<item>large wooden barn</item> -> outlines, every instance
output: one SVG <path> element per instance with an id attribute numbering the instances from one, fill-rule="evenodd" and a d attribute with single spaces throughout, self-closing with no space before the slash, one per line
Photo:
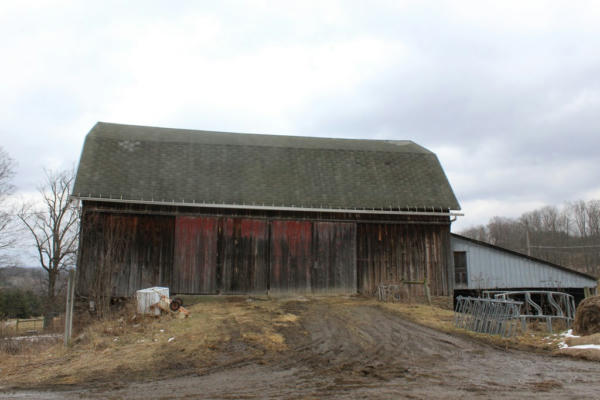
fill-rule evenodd
<path id="1" fill-rule="evenodd" d="M 157 285 L 169 287 L 172 293 L 191 294 L 288 293 L 373 293 L 380 283 L 427 281 L 433 295 L 449 295 L 452 291 L 450 229 L 453 212 L 459 205 L 435 154 L 410 141 L 359 140 L 227 133 L 96 123 L 85 140 L 72 197 L 82 202 L 81 238 L 78 259 L 78 293 L 89 297 L 99 290 L 109 290 L 112 296 L 131 296 L 138 289 Z M 414 284 L 412 291 L 416 294 L 424 288 Z"/>

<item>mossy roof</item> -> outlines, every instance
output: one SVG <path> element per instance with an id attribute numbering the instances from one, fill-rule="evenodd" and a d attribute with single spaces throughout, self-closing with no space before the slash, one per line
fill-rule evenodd
<path id="1" fill-rule="evenodd" d="M 161 203 L 202 204 L 304 208 L 389 210 L 393 209 L 444 210 L 458 210 L 460 207 L 444 172 L 435 154 L 411 141 L 365 140 L 233 133 L 138 126 L 98 122 L 87 135 L 82 152 L 73 193 L 77 198 L 98 198 Z"/>

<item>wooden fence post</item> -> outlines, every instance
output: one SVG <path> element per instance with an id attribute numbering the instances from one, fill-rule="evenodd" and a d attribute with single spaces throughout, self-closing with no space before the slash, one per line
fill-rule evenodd
<path id="1" fill-rule="evenodd" d="M 69 343 L 71 338 L 72 332 L 72 319 L 74 300 L 75 270 L 71 269 L 73 270 L 69 270 L 66 305 L 65 320 L 64 344 L 66 347 Z"/>
<path id="2" fill-rule="evenodd" d="M 431 306 L 432 304 L 431 296 L 430 291 L 426 277 L 423 282 L 424 287 L 427 300 L 429 305 Z"/>

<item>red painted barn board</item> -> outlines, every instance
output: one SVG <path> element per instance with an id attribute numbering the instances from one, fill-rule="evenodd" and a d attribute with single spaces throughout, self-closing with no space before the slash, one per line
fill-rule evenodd
<path id="1" fill-rule="evenodd" d="M 270 290 L 274 292 L 310 292 L 311 288 L 311 283 L 310 272 L 313 260 L 312 253 L 312 223 L 304 221 L 291 221 L 273 220 L 271 228 L 270 275 Z"/>
<path id="2" fill-rule="evenodd" d="M 225 218 L 222 222 L 222 228 L 220 238 L 219 252 L 220 266 L 219 270 L 220 274 L 221 289 L 223 293 L 239 293 L 266 292 L 268 281 L 268 253 L 269 249 L 268 236 L 268 224 L 266 220 L 255 219 Z"/>
<path id="3" fill-rule="evenodd" d="M 173 279 L 170 292 L 185 294 L 206 294 L 217 293 L 218 288 L 217 279 L 217 259 L 218 219 L 209 217 L 177 217 L 175 227 L 175 251 L 173 273 Z"/>

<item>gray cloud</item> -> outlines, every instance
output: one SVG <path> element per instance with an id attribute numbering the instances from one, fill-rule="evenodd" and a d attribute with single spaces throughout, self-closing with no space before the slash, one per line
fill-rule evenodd
<path id="1" fill-rule="evenodd" d="M 4 61 L 0 66 L 4 82 L 0 99 L 0 135 L 3 145 L 20 164 L 16 183 L 22 193 L 32 191 L 42 177 L 42 167 L 68 167 L 77 162 L 84 136 L 97 120 L 103 121 L 214 130 L 385 139 L 411 139 L 437 152 L 467 215 L 455 224 L 458 229 L 503 213 L 517 215 L 531 207 L 600 194 L 598 111 L 600 107 L 600 12 L 592 3 L 544 2 L 347 2 L 214 2 L 198 5 L 192 1 L 174 4 L 105 2 L 97 3 L 47 2 L 30 7 L 5 5 L 0 11 L 0 32 Z"/>

